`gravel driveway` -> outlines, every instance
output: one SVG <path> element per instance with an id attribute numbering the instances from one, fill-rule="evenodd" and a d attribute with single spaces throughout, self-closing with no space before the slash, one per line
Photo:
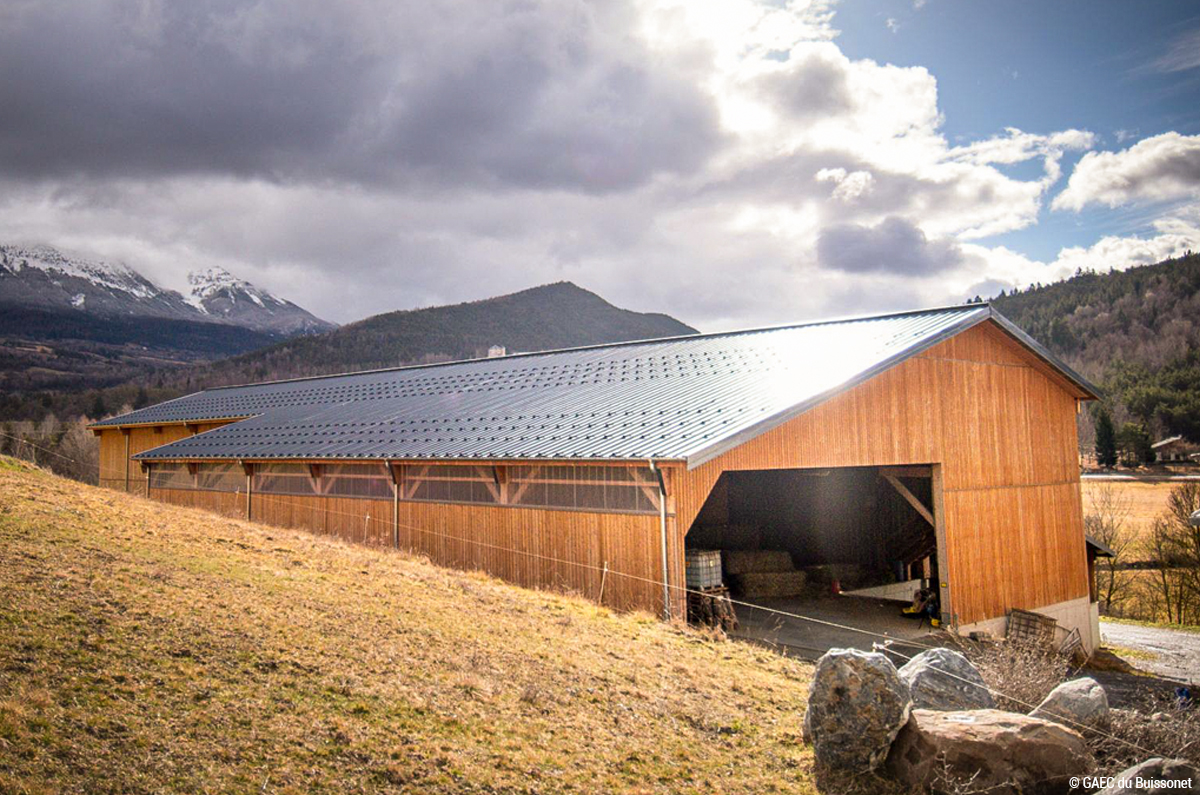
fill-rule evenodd
<path id="1" fill-rule="evenodd" d="M 1193 685 L 1200 684 L 1200 633 L 1189 632 L 1101 621 L 1100 627 L 1105 645 L 1144 651 L 1154 655 L 1154 659 L 1128 658 L 1129 662 L 1139 669 L 1162 676 L 1185 681 Z"/>

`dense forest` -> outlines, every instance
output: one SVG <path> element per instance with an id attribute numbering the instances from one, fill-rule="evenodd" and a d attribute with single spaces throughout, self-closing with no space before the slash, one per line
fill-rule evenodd
<path id="1" fill-rule="evenodd" d="M 1144 438 L 1179 434 L 1200 441 L 1200 256 L 1190 252 L 1184 256 L 1150 265 L 1103 273 L 1082 270 L 1069 279 L 1049 285 L 1036 285 L 994 298 L 993 306 L 1102 388 L 1106 399 L 1097 410 L 1107 412 L 1130 445 L 1139 428 Z"/>

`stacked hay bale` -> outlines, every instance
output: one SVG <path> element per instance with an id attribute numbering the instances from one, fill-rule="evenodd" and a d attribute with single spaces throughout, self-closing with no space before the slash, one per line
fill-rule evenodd
<path id="1" fill-rule="evenodd" d="M 728 577 L 732 589 L 739 597 L 750 598 L 791 597 L 800 595 L 804 592 L 806 580 L 804 572 L 797 570 L 789 552 L 782 550 L 724 550 L 722 554 L 724 571 Z"/>

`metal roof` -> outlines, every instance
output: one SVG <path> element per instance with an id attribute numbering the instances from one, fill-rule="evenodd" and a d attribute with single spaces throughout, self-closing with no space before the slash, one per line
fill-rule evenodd
<path id="1" fill-rule="evenodd" d="M 685 460 L 692 468 L 927 348 L 978 323 L 992 318 L 1011 332 L 1012 326 L 987 305 L 971 305 L 755 330 L 689 336 L 243 386 L 211 389 L 97 423 L 96 427 L 250 418 L 139 454 L 140 460 L 217 459 L 534 459 Z M 1018 331 L 1018 339 L 1052 362 L 1088 397 L 1096 390 Z"/>

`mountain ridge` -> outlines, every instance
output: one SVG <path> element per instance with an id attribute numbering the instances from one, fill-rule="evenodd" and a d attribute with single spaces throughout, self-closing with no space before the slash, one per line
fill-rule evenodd
<path id="1" fill-rule="evenodd" d="M 486 356 L 491 346 L 502 346 L 513 353 L 692 334 L 697 330 L 663 313 L 642 313 L 618 308 L 597 295 L 570 282 L 557 282 L 487 299 L 380 314 L 324 333 L 281 340 L 277 337 L 231 358 L 210 362 L 194 356 L 188 361 L 140 361 L 138 370 L 127 370 L 117 379 L 111 366 L 90 381 L 14 383 L 11 351 L 3 346 L 5 327 L 0 319 L 0 419 L 39 419 L 51 412 L 61 417 L 87 416 L 97 418 L 128 404 L 136 408 L 209 387 L 341 373 Z M 236 327 L 212 323 L 192 325 L 207 332 Z M 25 360 L 35 361 L 38 353 L 26 352 Z M 180 322 L 156 319 L 159 325 Z M 49 362 L 41 362 L 39 368 L 48 369 Z"/>
<path id="2" fill-rule="evenodd" d="M 192 292 L 190 296 L 159 286 L 128 264 L 67 254 L 47 244 L 26 245 L 0 245 L 0 306 L 81 312 L 101 320 L 117 317 L 150 317 L 234 325 L 282 336 L 323 331 L 336 327 L 292 303 L 216 267 L 188 274 Z M 243 306 L 237 306 L 239 296 Z"/>

